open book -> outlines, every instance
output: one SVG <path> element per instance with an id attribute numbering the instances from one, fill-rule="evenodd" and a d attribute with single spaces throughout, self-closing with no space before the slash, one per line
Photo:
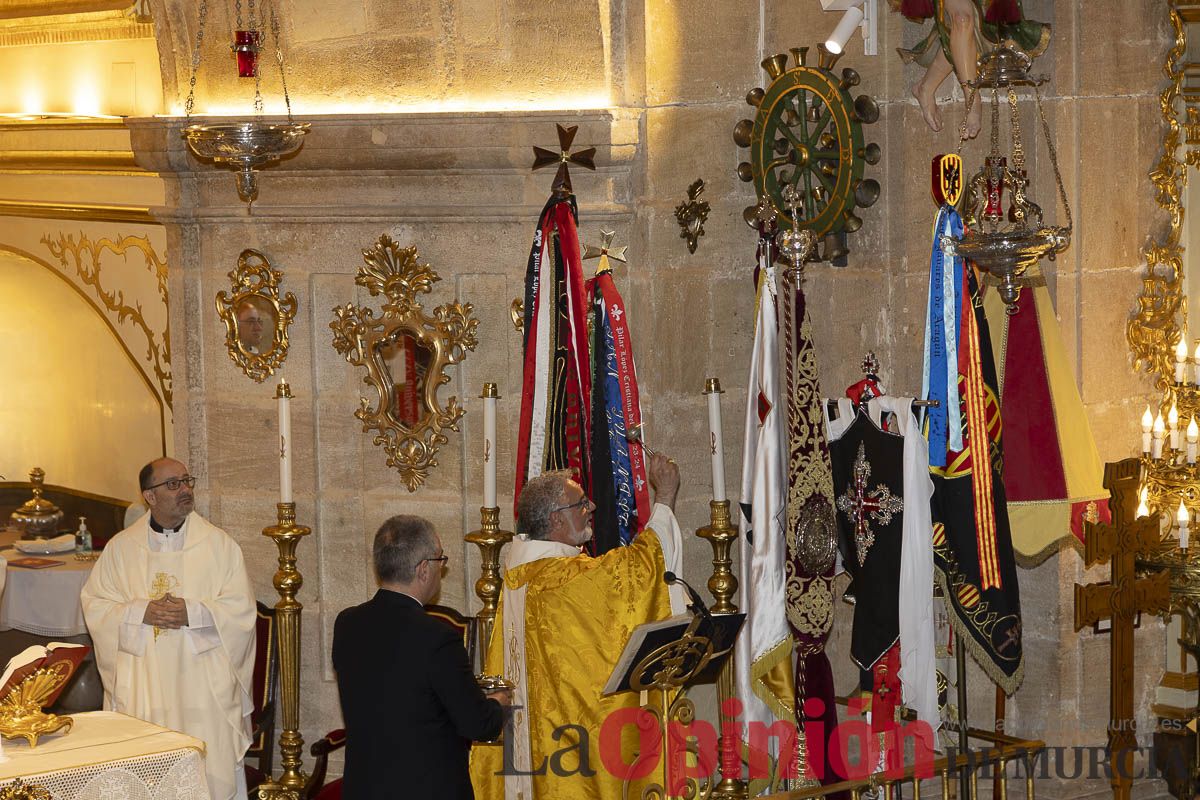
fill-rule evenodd
<path id="1" fill-rule="evenodd" d="M 47 645 L 32 645 L 11 658 L 0 678 L 0 701 L 7 697 L 29 675 L 40 668 L 54 668 L 65 677 L 44 697 L 37 698 L 42 707 L 51 706 L 69 683 L 75 671 L 91 650 L 88 645 L 58 642 L 52 642 Z"/>

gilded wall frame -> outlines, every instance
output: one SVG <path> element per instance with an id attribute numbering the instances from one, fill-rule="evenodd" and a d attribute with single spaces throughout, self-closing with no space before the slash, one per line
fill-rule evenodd
<path id="1" fill-rule="evenodd" d="M 246 248 L 238 257 L 237 267 L 228 274 L 232 284 L 230 292 L 220 291 L 216 297 L 216 310 L 226 329 L 225 345 L 231 360 L 249 377 L 260 384 L 286 361 L 289 346 L 288 331 L 297 311 L 297 301 L 291 291 L 281 297 L 279 287 L 283 273 L 274 267 L 262 252 Z M 271 331 L 271 347 L 265 348 L 261 339 L 251 340 L 248 334 L 248 316 L 262 332 Z M 263 324 L 269 319 L 270 326 Z"/>
<path id="2" fill-rule="evenodd" d="M 382 235 L 373 247 L 362 251 L 365 264 L 357 272 L 355 283 L 367 289 L 372 297 L 383 296 L 382 317 L 376 317 L 373 308 L 348 304 L 334 308 L 333 347 L 353 365 L 367 370 L 362 381 L 374 388 L 375 402 L 364 397 L 355 415 L 363 424 L 363 432 L 376 431 L 372 442 L 385 448 L 388 466 L 396 469 L 410 493 L 421 486 L 437 462 L 437 449 L 448 441 L 445 430 L 458 430 L 457 423 L 465 412 L 454 395 L 441 404 L 438 399 L 438 388 L 451 380 L 445 368 L 460 363 L 477 344 L 478 319 L 473 317 L 473 304 L 455 301 L 435 307 L 432 317 L 426 314 L 417 295 L 429 293 L 440 277 L 427 263 L 422 263 L 415 247 L 403 248 L 387 235 Z M 397 350 L 405 354 L 403 364 L 413 366 L 415 379 L 396 380 L 392 366 Z M 407 397 L 407 407 L 399 398 Z"/>

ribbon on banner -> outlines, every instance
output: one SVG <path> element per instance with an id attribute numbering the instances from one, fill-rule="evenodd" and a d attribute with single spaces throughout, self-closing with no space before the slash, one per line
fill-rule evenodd
<path id="1" fill-rule="evenodd" d="M 645 452 L 642 445 L 628 441 L 627 430 L 641 424 L 640 401 L 625 304 L 614 283 L 610 269 L 602 267 L 587 285 L 594 315 L 593 450 L 592 458 L 593 500 L 597 506 L 594 523 L 593 554 L 597 555 L 617 546 L 628 544 L 649 519 L 650 501 L 646 473 Z"/>
<path id="2" fill-rule="evenodd" d="M 963 450 L 961 427 L 958 421 L 958 337 L 962 316 L 962 302 L 963 260 L 951 254 L 943 244 L 944 237 L 961 238 L 963 231 L 963 220 L 952 206 L 942 205 L 936 220 L 930 259 L 930 273 L 927 323 L 924 340 L 924 360 L 922 396 L 938 403 L 927 409 L 926 423 L 928 432 L 930 465 L 944 468 L 947 464 L 947 452 Z"/>

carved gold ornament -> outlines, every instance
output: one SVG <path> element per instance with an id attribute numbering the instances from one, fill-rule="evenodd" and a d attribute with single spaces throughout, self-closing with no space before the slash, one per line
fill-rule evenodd
<path id="1" fill-rule="evenodd" d="M 355 416 L 363 422 L 363 431 L 376 431 L 373 443 L 384 447 L 388 466 L 396 468 L 410 493 L 424 483 L 430 469 L 437 465 L 436 455 L 440 445 L 447 443 L 446 429 L 455 430 L 464 412 L 456 396 L 448 397 L 444 406 L 438 405 L 437 388 L 450 380 L 444 368 L 461 362 L 477 343 L 478 320 L 472 317 L 473 304 L 454 302 L 435 307 L 432 317 L 426 315 L 417 297 L 430 292 L 434 283 L 442 279 L 428 264 L 421 262 L 415 247 L 402 248 L 385 233 L 372 248 L 362 251 L 365 263 L 358 271 L 355 283 L 367 289 L 372 297 L 384 296 L 381 319 L 371 308 L 349 304 L 334 308 L 335 319 L 331 323 L 334 348 L 353 365 L 367 368 L 363 381 L 376 389 L 376 403 L 363 398 Z"/>
<path id="2" fill-rule="evenodd" d="M 19 777 L 11 784 L 0 789 L 0 800 L 52 800 L 52 794 L 45 788 L 36 784 L 25 784 Z"/>
<path id="3" fill-rule="evenodd" d="M 42 711 L 43 704 L 71 677 L 73 670 L 68 661 L 57 661 L 49 666 L 38 668 L 19 683 L 0 702 L 0 735 L 6 738 L 25 738 L 31 747 L 35 747 L 40 736 L 65 728 L 69 731 L 73 723 L 72 717 L 49 714 Z"/>
<path id="4" fill-rule="evenodd" d="M 148 238 L 143 236 L 125 236 L 117 239 L 101 238 L 93 242 L 82 232 L 77 242 L 73 235 L 61 234 L 54 240 L 44 236 L 41 241 L 61 264 L 65 274 L 72 266 L 83 285 L 91 287 L 99 301 L 118 324 L 130 322 L 143 333 L 146 341 L 146 358 L 156 378 L 162 399 L 168 408 L 173 408 L 170 333 L 166 325 L 162 331 L 152 331 L 144 318 L 141 303 L 127 304 L 123 290 L 107 292 L 101 283 L 101 259 L 105 250 L 127 259 L 129 251 L 137 251 L 142 254 L 145 265 L 155 276 L 159 296 L 165 309 L 168 305 L 167 264 L 157 256 Z"/>
<path id="5" fill-rule="evenodd" d="M 289 348 L 288 329 L 295 316 L 297 305 L 296 297 L 290 292 L 280 298 L 279 288 L 282 272 L 274 268 L 262 252 L 246 248 L 239 256 L 236 269 L 227 274 L 232 282 L 231 294 L 220 291 L 216 297 L 217 313 L 225 324 L 227 333 L 225 344 L 231 359 L 247 376 L 260 383 L 283 364 Z"/>
<path id="6" fill-rule="evenodd" d="M 1156 385 L 1165 392 L 1173 387 L 1174 369 L 1173 353 L 1182 333 L 1178 317 L 1183 301 L 1183 263 L 1180 242 L 1183 218 L 1182 190 L 1186 180 L 1186 166 L 1178 157 L 1181 127 L 1176 104 L 1181 95 L 1186 71 L 1187 32 L 1179 12 L 1172 8 L 1170 17 L 1176 40 L 1167 55 L 1163 70 L 1171 82 L 1160 94 L 1160 110 L 1165 129 L 1161 156 L 1150 176 L 1158 206 L 1169 214 L 1170 226 L 1165 241 L 1151 243 L 1146 252 L 1147 268 L 1142 290 L 1137 299 L 1137 310 L 1127 323 L 1126 335 L 1134 360 L 1134 370 L 1156 373 Z"/>

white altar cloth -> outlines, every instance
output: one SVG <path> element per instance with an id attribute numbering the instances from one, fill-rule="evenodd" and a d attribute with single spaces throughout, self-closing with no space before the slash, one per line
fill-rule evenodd
<path id="1" fill-rule="evenodd" d="M 209 800 L 204 767 L 204 742 L 193 737 L 114 712 L 97 711 L 71 715 L 75 725 L 69 733 L 42 737 L 32 750 L 24 740 L 3 740 L 3 755 L 8 759 L 0 764 L 0 788 L 7 786 L 19 777 L 26 785 L 44 786 L 55 800 Z"/>

